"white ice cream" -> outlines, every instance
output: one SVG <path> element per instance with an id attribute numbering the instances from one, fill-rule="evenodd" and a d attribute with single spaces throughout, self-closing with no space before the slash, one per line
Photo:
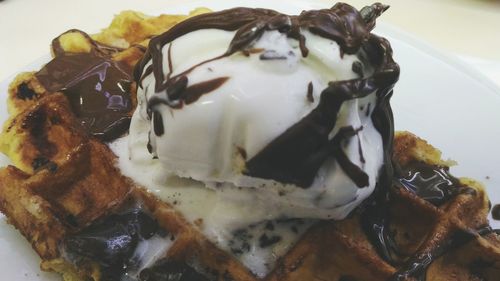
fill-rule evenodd
<path id="1" fill-rule="evenodd" d="M 352 63 L 359 60 L 356 55 L 341 55 L 338 44 L 304 30 L 309 56 L 302 58 L 297 41 L 275 31 L 268 31 L 251 47 L 273 52 L 286 58 L 281 60 L 260 60 L 260 53 L 248 56 L 238 53 L 201 65 L 188 74 L 189 85 L 221 77 L 230 77 L 222 86 L 181 109 L 173 109 L 166 105 L 157 105 L 156 110 L 161 111 L 165 132 L 160 138 L 151 133 L 152 121 L 148 119 L 146 101 L 157 94 L 154 90 L 155 77 L 151 74 L 143 80 L 144 88 L 138 90 L 139 105 L 133 117 L 129 136 L 113 144 L 114 150 L 120 157 L 120 167 L 124 173 L 172 204 L 191 221 L 202 219 L 201 230 L 213 241 L 223 248 L 229 248 L 228 242 L 236 229 L 263 221 L 284 218 L 327 219 L 342 219 L 373 192 L 383 160 L 383 146 L 381 136 L 372 124 L 371 114 L 376 102 L 375 92 L 365 98 L 344 102 L 330 137 L 334 137 L 340 127 L 364 128 L 346 144 L 344 149 L 349 159 L 369 176 L 369 186 L 359 189 L 333 159 L 326 160 L 309 189 L 243 175 L 245 160 L 239 151 L 244 150 L 249 160 L 286 130 L 312 111 L 317 105 L 322 91 L 330 81 L 346 80 L 359 77 L 352 71 Z M 226 51 L 235 33 L 214 29 L 207 29 L 189 33 L 171 42 L 173 76 L 201 62 L 221 55 Z M 258 247 L 240 256 L 241 260 L 258 275 L 264 276 L 275 259 L 285 253 L 298 236 L 283 234 L 284 239 L 273 245 L 265 255 Z M 309 82 L 313 85 L 313 103 L 306 97 Z M 154 148 L 156 159 L 147 150 L 148 136 Z M 162 48 L 165 60 L 168 56 L 168 44 Z M 362 164 L 358 145 L 361 145 L 365 160 Z M 370 66 L 364 66 L 365 75 L 371 75 Z M 129 155 L 124 155 L 124 148 L 128 141 Z M 168 63 L 164 62 L 164 73 L 168 73 Z"/>

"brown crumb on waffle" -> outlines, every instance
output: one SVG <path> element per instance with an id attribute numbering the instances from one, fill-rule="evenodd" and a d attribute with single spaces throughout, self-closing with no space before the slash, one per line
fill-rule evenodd
<path id="1" fill-rule="evenodd" d="M 74 258 L 70 243 L 87 243 L 84 235 L 93 231 L 111 216 L 117 221 L 130 210 L 139 210 L 138 217 L 145 215 L 152 219 L 143 218 L 154 231 L 144 234 L 170 240 L 172 244 L 159 262 L 140 273 L 143 281 L 168 267 L 182 268 L 200 280 L 247 281 L 263 280 L 274 281 L 310 280 L 323 281 L 440 280 L 496 280 L 500 274 L 500 242 L 496 233 L 487 226 L 488 200 L 482 185 L 470 179 L 456 179 L 448 174 L 448 168 L 454 162 L 441 159 L 441 153 L 425 141 L 407 132 L 400 132 L 395 135 L 393 159 L 397 171 L 393 186 L 388 188 L 384 206 L 375 206 L 382 211 L 381 221 L 370 220 L 370 205 L 362 206 L 343 221 L 321 221 L 310 228 L 285 256 L 279 259 L 272 272 L 264 278 L 257 278 L 231 254 L 220 249 L 201 234 L 198 227 L 189 223 L 175 209 L 125 178 L 115 166 L 115 156 L 107 146 L 86 133 L 64 94 L 47 90 L 33 72 L 19 75 L 9 88 L 9 111 L 11 115 L 0 136 L 0 150 L 11 158 L 14 166 L 0 169 L 0 209 L 14 226 L 30 241 L 42 260 L 41 269 L 61 273 L 65 281 L 109 280 L 110 266 L 102 256 Z M 72 30 L 59 37 L 53 54 L 98 52 L 131 66 L 142 56 L 146 42 L 152 36 L 160 33 L 187 17 L 166 15 L 152 18 L 136 12 L 126 11 L 117 16 L 109 28 L 91 37 L 80 31 Z M 443 189 L 412 189 L 410 183 L 424 172 L 441 176 L 450 183 Z M 382 240 L 367 236 L 367 227 L 384 228 Z M 198 8 L 191 15 L 207 10 Z M 119 228 L 130 224 L 114 225 Z"/>

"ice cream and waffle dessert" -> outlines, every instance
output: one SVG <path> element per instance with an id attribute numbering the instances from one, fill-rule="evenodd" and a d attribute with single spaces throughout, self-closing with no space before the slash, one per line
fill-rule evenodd
<path id="1" fill-rule="evenodd" d="M 54 39 L 52 46 L 53 60 L 36 72 L 20 74 L 10 86 L 8 102 L 10 116 L 0 137 L 0 148 L 11 160 L 13 165 L 0 169 L 0 208 L 10 222 L 28 239 L 42 260 L 41 269 L 61 273 L 65 280 L 138 280 L 142 281 L 191 280 L 334 280 L 497 280 L 500 273 L 500 240 L 488 224 L 489 201 L 482 185 L 473 180 L 453 177 L 448 171 L 453 162 L 442 160 L 439 150 L 408 132 L 394 133 L 392 112 L 389 103 L 393 87 L 399 76 L 399 66 L 393 61 L 389 42 L 372 33 L 376 18 L 388 8 L 378 3 L 359 10 L 340 2 L 330 9 L 306 11 L 295 17 L 264 9 L 237 8 L 215 12 L 200 8 L 188 16 L 148 17 L 136 12 L 123 12 L 102 33 L 91 36 L 73 29 Z"/>

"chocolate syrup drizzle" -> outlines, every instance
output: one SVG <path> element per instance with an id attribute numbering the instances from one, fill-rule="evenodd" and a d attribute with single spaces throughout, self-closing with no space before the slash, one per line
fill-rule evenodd
<path id="1" fill-rule="evenodd" d="M 390 221 L 389 208 L 390 194 L 389 189 L 394 186 L 406 189 L 437 206 L 462 193 L 474 195 L 474 190 L 460 185 L 458 180 L 451 176 L 446 168 L 414 163 L 406 167 L 398 167 L 395 174 L 392 161 L 394 130 L 393 116 L 389 101 L 393 93 L 392 89 L 399 76 L 399 66 L 392 60 L 392 49 L 386 40 L 370 33 L 375 25 L 375 21 L 388 7 L 378 3 L 364 8 L 359 12 L 347 4 L 339 3 L 330 9 L 303 12 L 298 16 L 288 16 L 271 10 L 261 9 L 237 8 L 195 17 L 181 23 L 162 35 L 152 39 L 145 57 L 134 69 L 134 79 L 141 85 L 142 80 L 150 74 L 154 74 L 156 95 L 148 101 L 148 116 L 156 115 L 154 108 L 157 104 L 165 104 L 175 109 L 196 101 L 202 94 L 206 94 L 222 85 L 216 85 L 189 98 L 187 74 L 200 65 L 241 52 L 248 57 L 252 52 L 251 46 L 265 31 L 276 30 L 298 41 L 302 56 L 308 56 L 307 41 L 300 31 L 307 30 L 317 35 L 338 42 L 342 54 L 357 54 L 361 61 L 352 64 L 352 70 L 358 75 L 356 79 L 332 82 L 321 92 L 318 106 L 306 116 L 275 139 L 246 163 L 246 175 L 290 183 L 306 189 L 310 186 L 320 167 L 327 158 L 333 157 L 357 186 L 361 188 L 368 185 L 368 176 L 348 159 L 341 147 L 343 143 L 364 128 L 342 127 L 332 140 L 327 137 L 335 126 L 340 108 L 345 101 L 364 97 L 376 92 L 376 103 L 367 105 L 366 114 L 371 116 L 375 129 L 382 135 L 384 163 L 380 169 L 374 193 L 362 206 L 361 223 L 367 236 L 381 257 L 394 266 L 404 260 L 389 229 Z M 172 77 L 171 42 L 177 38 L 192 31 L 209 28 L 237 31 L 226 52 L 217 57 L 203 62 L 177 75 Z M 445 243 L 432 251 L 409 258 L 390 280 L 404 280 L 411 277 L 424 281 L 427 268 L 434 260 L 449 251 L 467 243 L 479 235 L 485 235 L 485 231 L 472 231 L 456 230 Z M 167 58 L 169 73 L 163 73 L 163 47 L 170 43 Z M 306 98 L 312 101 L 312 84 L 308 85 Z M 367 76 L 364 65 L 370 65 L 375 73 Z M 269 54 L 261 54 L 261 59 L 278 59 Z M 157 130 L 155 124 L 155 135 L 161 135 L 162 130 Z M 360 150 L 360 162 L 365 160 Z"/>
<path id="2" fill-rule="evenodd" d="M 396 185 L 416 194 L 420 197 L 436 206 L 440 206 L 456 195 L 466 193 L 475 194 L 475 190 L 469 187 L 462 185 L 459 180 L 451 175 L 448 167 L 444 167 L 431 165 L 421 162 L 415 161 L 397 169 L 396 168 L 395 181 Z"/>
<path id="3" fill-rule="evenodd" d="M 263 9 L 237 8 L 197 16 L 180 23 L 161 35 L 152 39 L 144 57 L 134 70 L 134 78 L 142 88 L 142 80 L 152 72 L 155 78 L 155 96 L 148 101 L 148 110 L 150 118 L 156 104 L 166 104 L 173 108 L 179 108 L 190 101 L 198 98 L 199 94 L 193 99 L 186 98 L 189 87 L 186 74 L 202 64 L 229 56 L 240 51 L 245 53 L 246 49 L 266 31 L 276 30 L 298 41 L 303 57 L 308 56 L 308 51 L 302 30 L 308 30 L 314 34 L 338 42 L 342 54 L 366 53 L 363 63 L 370 64 L 375 70 L 373 75 L 345 81 L 330 82 L 327 88 L 322 91 L 318 106 L 306 116 L 274 140 L 246 163 L 246 175 L 269 179 L 306 188 L 310 186 L 319 169 L 326 159 L 335 157 L 342 168 L 359 188 L 368 186 L 368 176 L 362 169 L 351 162 L 341 147 L 342 142 L 353 135 L 358 128 L 347 127 L 342 129 L 337 138 L 330 140 L 328 136 L 335 126 L 338 113 L 343 103 L 349 100 L 361 98 L 376 92 L 378 103 L 373 113 L 372 118 L 383 138 L 385 155 L 389 155 L 391 150 L 392 128 L 392 115 L 388 101 L 392 93 L 392 88 L 399 76 L 399 67 L 392 59 L 392 49 L 386 40 L 370 33 L 375 25 L 375 18 L 388 8 L 378 3 L 370 6 L 364 17 L 354 8 L 344 3 L 339 3 L 330 9 L 306 11 L 297 16 L 285 15 L 272 10 Z M 197 30 L 212 28 L 236 32 L 226 52 L 217 57 L 203 62 L 177 75 L 172 77 L 170 51 L 168 55 L 169 73 L 163 73 L 163 47 L 183 35 Z M 216 89 L 207 87 L 203 94 Z M 152 67 L 145 67 L 151 62 Z"/>
<path id="4" fill-rule="evenodd" d="M 122 50 L 122 49 L 105 45 L 92 40 L 86 33 L 78 30 L 69 30 L 53 40 L 52 48 L 55 58 L 38 71 L 35 75 L 42 85 L 50 92 L 62 91 L 68 99 L 73 111 L 85 129 L 92 135 L 106 141 L 112 140 L 120 136 L 127 131 L 130 123 L 130 112 L 133 107 L 131 97 L 132 69 L 126 65 L 112 60 L 111 55 Z M 91 51 L 87 53 L 69 53 L 65 51 L 60 42 L 60 37 L 69 33 L 77 33 L 83 36 L 91 47 Z"/>
<path id="5" fill-rule="evenodd" d="M 448 252 L 463 246 L 477 237 L 500 232 L 488 226 L 475 230 L 456 229 L 436 248 L 425 250 L 413 256 L 407 257 L 400 252 L 393 235 L 389 230 L 390 218 L 388 207 L 390 193 L 386 190 L 380 189 L 365 203 L 369 206 L 362 210 L 362 224 L 368 235 L 380 255 L 388 262 L 393 265 L 400 265 L 399 270 L 391 277 L 390 281 L 414 279 L 410 280 L 425 281 L 427 269 L 434 261 Z M 397 162 L 393 163 L 395 168 L 393 183 L 393 188 L 403 188 L 438 207 L 447 202 L 457 195 L 463 195 L 476 196 L 476 190 L 464 185 L 449 173 L 449 168 L 416 161 L 412 161 L 401 167 Z"/>

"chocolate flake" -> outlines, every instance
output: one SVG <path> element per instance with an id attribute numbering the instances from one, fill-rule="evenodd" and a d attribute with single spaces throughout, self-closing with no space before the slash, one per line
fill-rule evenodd
<path id="1" fill-rule="evenodd" d="M 371 108 L 371 103 L 368 103 L 367 107 L 366 108 L 365 116 L 368 117 L 370 116 Z"/>
<path id="2" fill-rule="evenodd" d="M 310 82 L 308 83 L 307 92 L 307 99 L 310 103 L 314 103 L 313 89 L 313 85 L 312 82 Z"/>
<path id="3" fill-rule="evenodd" d="M 363 64 L 359 61 L 354 61 L 352 65 L 352 71 L 357 74 L 360 78 L 364 77 Z"/>
<path id="4" fill-rule="evenodd" d="M 280 236 L 274 235 L 270 237 L 269 238 L 266 234 L 262 234 L 259 238 L 259 246 L 262 248 L 266 248 L 277 243 L 282 239 Z"/>
<path id="5" fill-rule="evenodd" d="M 259 59 L 262 60 L 285 60 L 288 58 L 284 55 L 279 53 L 274 50 L 267 50 L 259 56 Z"/>
<path id="6" fill-rule="evenodd" d="M 155 111 L 153 114 L 153 123 L 154 131 L 155 135 L 159 137 L 163 135 L 164 133 L 164 128 L 163 119 L 161 114 L 159 111 Z"/>

